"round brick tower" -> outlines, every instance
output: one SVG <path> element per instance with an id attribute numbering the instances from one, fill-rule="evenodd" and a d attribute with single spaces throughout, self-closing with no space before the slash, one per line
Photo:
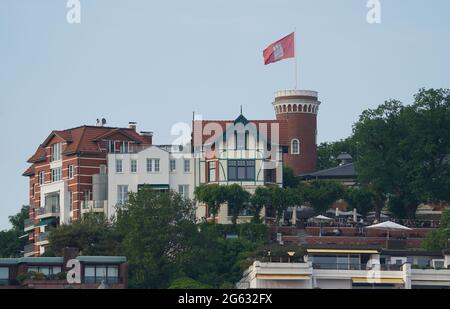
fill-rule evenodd
<path id="1" fill-rule="evenodd" d="M 314 91 L 298 90 L 284 90 L 275 93 L 275 101 L 273 105 L 275 109 L 276 117 L 280 124 L 280 140 L 288 143 L 288 153 L 285 153 L 283 157 L 285 166 L 292 168 L 296 176 L 316 171 L 317 155 L 317 143 L 316 139 L 317 133 L 317 114 L 321 103 L 318 99 L 318 93 Z"/>

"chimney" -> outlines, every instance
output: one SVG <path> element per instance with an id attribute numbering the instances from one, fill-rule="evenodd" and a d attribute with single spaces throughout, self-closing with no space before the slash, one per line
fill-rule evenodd
<path id="1" fill-rule="evenodd" d="M 152 145 L 152 142 L 153 132 L 143 131 L 140 132 L 141 135 L 144 139 L 149 145 Z"/>
<path id="2" fill-rule="evenodd" d="M 137 123 L 135 122 L 129 122 L 129 128 L 135 131 L 136 131 L 137 125 Z"/>

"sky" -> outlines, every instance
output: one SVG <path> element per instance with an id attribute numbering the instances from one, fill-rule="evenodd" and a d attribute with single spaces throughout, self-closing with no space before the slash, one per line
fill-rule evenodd
<path id="1" fill-rule="evenodd" d="M 369 24 L 366 19 L 368 9 L 364 0 L 81 0 L 81 24 L 69 24 L 66 19 L 68 0 L 0 0 L 0 145 L 0 166 L 3 176 L 0 188 L 0 229 L 9 228 L 8 216 L 17 213 L 21 206 L 28 203 L 28 180 L 20 175 L 29 165 L 25 162 L 51 132 L 85 124 L 94 125 L 97 118 L 106 118 L 109 126 L 127 126 L 129 121 L 138 121 L 138 130 L 154 131 L 157 144 L 171 143 L 174 138 L 170 133 L 173 123 L 191 121 L 193 111 L 207 119 L 235 119 L 239 113 L 241 104 L 245 116 L 250 119 L 271 119 L 275 117 L 272 105 L 275 90 L 292 89 L 295 83 L 295 61 L 288 60 L 267 66 L 263 65 L 262 52 L 265 47 L 296 29 L 299 79 L 299 88 L 318 91 L 322 103 L 318 120 L 318 142 L 339 140 L 350 135 L 354 124 L 363 110 L 375 107 L 391 97 L 410 104 L 419 88 L 450 88 L 450 0 L 381 0 L 381 24 Z"/>

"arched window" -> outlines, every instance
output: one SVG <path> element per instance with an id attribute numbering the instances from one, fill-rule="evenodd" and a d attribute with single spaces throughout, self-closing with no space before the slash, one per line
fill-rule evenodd
<path id="1" fill-rule="evenodd" d="M 296 155 L 300 154 L 300 141 L 297 139 L 293 139 L 291 142 L 291 154 Z"/>

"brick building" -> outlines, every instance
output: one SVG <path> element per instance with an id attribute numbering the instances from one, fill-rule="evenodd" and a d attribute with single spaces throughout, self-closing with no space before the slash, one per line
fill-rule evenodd
<path id="1" fill-rule="evenodd" d="M 96 196 L 96 178 L 107 173 L 107 153 L 130 153 L 152 144 L 152 134 L 148 132 L 137 133 L 135 124 L 131 122 L 128 128 L 104 127 L 100 123 L 96 126 L 82 126 L 61 131 L 54 131 L 47 137 L 28 161 L 31 165 L 22 175 L 29 178 L 29 202 L 30 208 L 29 219 L 25 223 L 25 230 L 29 236 L 30 244 L 25 249 L 25 256 L 41 255 L 45 250 L 45 246 L 48 242 L 48 228 L 53 225 L 72 222 L 80 218 L 83 205 L 87 205 L 93 201 L 99 206 L 107 203 Z"/>

